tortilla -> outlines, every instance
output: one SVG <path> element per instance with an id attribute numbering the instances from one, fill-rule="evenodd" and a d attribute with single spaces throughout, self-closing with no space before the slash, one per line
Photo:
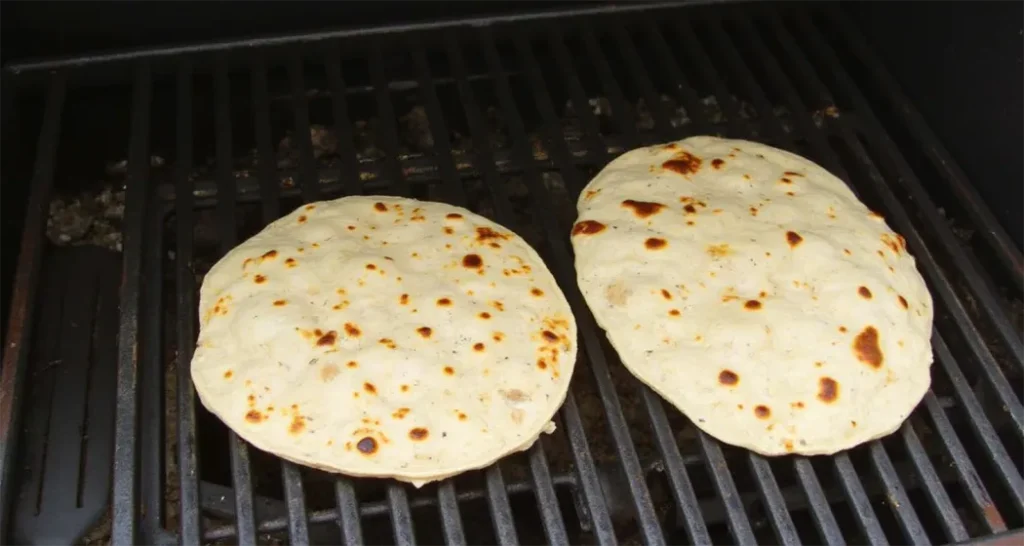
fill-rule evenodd
<path id="1" fill-rule="evenodd" d="M 555 430 L 551 418 L 565 398 L 576 359 L 576 324 L 569 305 L 537 253 L 515 233 L 465 209 L 445 204 L 379 196 L 358 196 L 306 205 L 273 223 L 223 257 L 206 276 L 200 292 L 200 331 L 191 371 L 201 402 L 241 437 L 258 448 L 297 463 L 353 476 L 390 477 L 417 485 L 489 465 L 504 455 L 531 447 L 541 433 Z"/>
<path id="2" fill-rule="evenodd" d="M 796 454 L 831 454 L 892 433 L 906 419 L 930 386 L 932 299 L 901 236 L 891 231 L 881 216 L 869 210 L 841 180 L 805 158 L 758 143 L 709 137 L 694 137 L 682 141 L 634 150 L 615 159 L 590 182 L 578 200 L 578 220 L 571 231 L 579 286 L 596 319 L 629 370 L 716 439 L 766 455 Z"/>

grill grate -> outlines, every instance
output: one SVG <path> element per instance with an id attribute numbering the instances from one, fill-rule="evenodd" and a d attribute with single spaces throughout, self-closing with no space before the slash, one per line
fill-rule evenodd
<path id="1" fill-rule="evenodd" d="M 1022 256 L 853 27 L 839 12 L 809 8 L 791 11 L 721 7 L 598 9 L 578 14 L 311 36 L 90 58 L 20 66 L 3 77 L 46 92 L 33 183 L 3 364 L 0 406 L 3 507 L 10 507 L 20 386 L 25 366 L 47 198 L 55 181 L 54 164 L 79 143 L 62 134 L 61 116 L 79 108 L 90 78 L 106 78 L 130 97 L 130 119 L 115 136 L 129 142 L 123 246 L 112 539 L 116 543 L 280 542 L 617 543 L 916 543 L 969 541 L 1024 527 L 1022 458 L 1024 344 L 1010 302 L 1021 300 Z M 577 314 L 582 360 L 552 436 L 490 468 L 415 490 L 396 484 L 325 475 L 256 452 L 197 407 L 188 369 L 196 335 L 197 275 L 246 237 L 300 203 L 351 194 L 379 192 L 439 200 L 470 207 L 523 234 L 544 257 Z M 834 457 L 769 459 L 716 443 L 626 373 L 597 327 L 576 287 L 569 241 L 575 198 L 592 174 L 624 149 L 704 133 L 761 140 L 809 156 L 842 178 L 904 236 L 936 300 L 934 385 L 917 411 L 895 435 Z M 412 100 L 426 123 L 418 136 L 430 145 L 409 154 L 399 116 Z M 328 161 L 319 158 L 311 134 L 324 118 L 338 142 Z M 286 129 L 298 163 L 282 165 L 274 143 Z M 359 144 L 368 112 L 373 112 L 373 154 Z M 251 172 L 236 170 L 239 149 L 256 150 Z M 151 151 L 168 152 L 173 169 L 151 168 Z M 573 116 L 559 115 L 562 100 L 571 102 Z M 965 227 L 978 234 L 966 241 L 956 234 Z M 209 172 L 200 169 L 207 151 L 212 157 Z"/>

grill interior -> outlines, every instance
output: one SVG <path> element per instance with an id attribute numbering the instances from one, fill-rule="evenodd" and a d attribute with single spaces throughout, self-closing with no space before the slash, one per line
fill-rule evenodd
<path id="1" fill-rule="evenodd" d="M 1021 301 L 1022 257 L 843 14 L 830 10 L 717 7 L 598 10 L 570 16 L 498 19 L 471 24 L 331 34 L 26 65 L 4 76 L 16 83 L 35 134 L 25 145 L 35 166 L 8 336 L 4 359 L 4 424 L 24 420 L 7 388 L 25 376 L 49 196 L 108 185 L 125 206 L 117 244 L 123 248 L 111 537 L 117 543 L 690 543 L 943 543 L 967 541 L 1024 527 Z M 572 305 L 580 326 L 581 357 L 569 396 L 556 418 L 557 432 L 497 465 L 417 490 L 388 481 L 349 479 L 299 467 L 248 447 L 195 401 L 188 370 L 197 329 L 197 294 L 203 275 L 224 253 L 281 215 L 307 202 L 355 194 L 392 194 L 462 204 L 518 232 L 543 256 Z M 601 167 L 624 150 L 697 134 L 760 140 L 811 158 L 845 180 L 865 202 L 903 235 L 936 300 L 933 387 L 912 417 L 892 436 L 832 457 L 768 459 L 712 440 L 625 371 L 590 315 L 577 289 L 568 236 L 579 191 Z M 8 508 L 16 450 L 4 432 L 4 502 Z M 109 165 L 126 157 L 124 170 Z"/>

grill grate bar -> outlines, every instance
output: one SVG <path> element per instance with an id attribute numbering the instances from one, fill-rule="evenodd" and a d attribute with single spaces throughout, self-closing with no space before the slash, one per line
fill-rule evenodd
<path id="1" fill-rule="evenodd" d="M 533 480 L 533 491 L 536 496 L 541 516 L 548 542 L 552 544 L 564 544 L 569 542 L 563 518 L 554 489 L 547 458 L 542 445 L 539 441 L 529 451 L 529 459 Z"/>
<path id="2" fill-rule="evenodd" d="M 336 518 L 342 535 L 342 540 L 345 544 L 353 546 L 363 544 L 358 502 L 351 480 L 343 477 L 335 480 L 335 496 L 338 513 Z"/>
<path id="3" fill-rule="evenodd" d="M 418 77 L 428 117 L 437 163 L 443 179 L 443 191 L 449 203 L 465 207 L 467 203 L 466 195 L 455 167 L 447 130 L 422 45 L 417 39 L 411 44 Z M 489 505 L 499 544 L 513 544 L 518 542 L 512 511 L 506 491 L 500 463 L 496 463 L 489 466 L 485 471 Z M 508 223 L 512 220 L 511 216 L 499 215 L 499 221 Z M 495 180 L 488 180 L 493 188 L 500 184 Z M 506 212 L 510 212 L 511 207 L 504 207 Z"/>
<path id="4" fill-rule="evenodd" d="M 599 124 L 593 112 L 589 106 L 589 99 L 585 95 L 574 65 L 564 43 L 564 38 L 559 27 L 555 25 L 549 30 L 549 44 L 555 55 L 556 60 L 565 80 L 573 106 L 573 110 L 580 119 L 583 127 L 583 138 L 589 152 L 609 160 L 613 158 L 606 144 L 602 139 Z"/>
<path id="5" fill-rule="evenodd" d="M 888 504 L 891 510 L 896 517 L 907 541 L 912 544 L 925 544 L 930 543 L 929 538 L 922 525 L 913 507 L 885 449 L 880 441 L 876 441 L 870 444 L 870 455 L 873 467 L 885 486 Z"/>
<path id="6" fill-rule="evenodd" d="M 966 490 L 969 498 L 976 513 L 985 523 L 989 532 L 995 533 L 1007 530 L 1006 524 L 997 507 L 996 508 L 973 463 L 969 458 L 953 427 L 935 395 L 930 392 L 925 395 L 925 406 L 945 447 L 951 458 L 960 478 L 960 482 Z"/>
<path id="7" fill-rule="evenodd" d="M 726 87 L 722 76 L 711 61 L 705 49 L 696 36 L 688 21 L 683 20 L 676 23 L 675 27 L 681 37 L 685 49 L 690 52 L 690 59 L 695 61 L 697 65 L 697 72 L 702 74 L 704 83 L 709 84 L 727 120 L 730 132 L 739 135 L 743 135 L 743 130 L 740 120 L 740 109 L 736 99 Z M 703 110 L 695 103 L 691 116 L 701 116 Z"/>
<path id="8" fill-rule="evenodd" d="M 702 21 L 702 26 L 710 35 L 714 50 L 725 56 L 726 62 L 731 72 L 739 78 L 743 86 L 749 93 L 754 106 L 763 122 L 762 127 L 767 129 L 769 139 L 785 142 L 792 143 L 794 138 L 788 134 L 773 111 L 772 104 L 768 99 L 758 80 L 739 53 L 718 18 Z M 813 129 L 804 124 L 803 128 L 805 133 L 813 134 Z M 769 80 L 777 82 L 778 74 L 773 73 Z M 803 115 L 795 114 L 798 121 L 802 120 Z M 763 61 L 770 62 L 767 57 L 762 57 Z M 745 18 L 739 21 L 746 22 Z M 841 177 L 846 177 L 844 172 Z M 763 54 L 759 49 L 758 53 Z"/>
<path id="9" fill-rule="evenodd" d="M 707 117 L 703 115 L 699 104 L 700 100 L 690 83 L 680 68 L 679 61 L 666 42 L 662 32 L 654 20 L 647 20 L 644 26 L 644 33 L 658 52 L 659 68 L 668 73 L 675 89 L 680 93 L 685 110 L 694 126 L 694 132 L 698 134 L 713 134 L 712 128 Z"/>
<path id="10" fill-rule="evenodd" d="M 577 317 L 581 337 L 589 357 L 590 366 L 608 421 L 609 431 L 614 441 L 637 512 L 638 521 L 646 542 L 660 544 L 665 540 L 644 479 L 644 474 L 626 423 L 618 397 L 608 369 L 607 358 L 601 345 L 598 329 L 575 283 L 571 249 L 559 238 L 554 256 L 558 263 L 563 287 Z M 520 34 L 515 41 L 516 50 L 524 63 L 534 99 L 542 117 L 546 142 L 563 177 L 573 194 L 579 194 L 583 185 L 580 175 L 573 162 L 559 127 L 558 120 L 529 44 Z M 531 191 L 543 196 L 545 202 L 553 202 L 549 192 L 543 185 L 532 179 Z M 485 33 L 487 50 L 490 57 L 494 48 L 492 36 Z M 558 228 L 546 230 L 550 233 L 568 233 L 567 229 Z"/>
<path id="11" fill-rule="evenodd" d="M 760 497 L 766 506 L 771 517 L 772 526 L 781 544 L 799 544 L 800 540 L 781 491 L 775 478 L 768 461 L 762 456 L 748 452 L 747 457 L 752 471 L 758 483 Z"/>
<path id="12" fill-rule="evenodd" d="M 334 118 L 334 126 L 338 139 L 338 149 L 341 161 L 339 176 L 346 194 L 355 195 L 362 193 L 361 183 L 358 177 L 358 157 L 355 149 L 352 125 L 349 117 L 345 91 L 346 86 L 339 62 L 339 53 L 333 46 L 329 46 L 325 59 L 326 72 L 332 93 L 332 111 Z M 339 514 L 338 519 L 343 541 L 351 546 L 363 543 L 358 503 L 351 478 L 339 475 L 335 479 L 335 496 Z"/>
<path id="13" fill-rule="evenodd" d="M 216 104 L 215 127 L 218 192 L 217 210 L 222 254 L 226 254 L 235 246 L 237 239 L 235 216 L 235 191 L 232 170 L 232 132 L 230 116 L 230 90 L 227 70 L 222 57 L 217 59 L 216 69 L 214 77 L 214 91 Z M 253 489 L 248 445 L 232 431 L 228 430 L 233 489 L 235 496 L 236 520 L 239 542 L 246 544 L 256 542 L 255 514 L 253 500 Z"/>
<path id="14" fill-rule="evenodd" d="M 46 227 L 48 202 L 53 186 L 53 177 L 66 91 L 66 73 L 61 70 L 51 75 L 47 86 L 45 108 L 37 143 L 37 150 L 31 183 L 32 190 L 26 208 L 24 225 L 9 310 L 9 323 L 0 374 L 0 384 L 4 385 L 4 396 L 0 396 L 0 430 L 4 430 L 0 444 L 0 506 L 8 507 L 17 494 L 16 483 L 19 439 L 16 431 L 22 430 L 21 416 L 22 396 L 24 382 L 33 327 L 32 312 L 42 259 L 43 242 L 39 235 Z M 10 536 L 12 518 L 10 514 L 0 510 L 0 537 Z"/>
<path id="15" fill-rule="evenodd" d="M 390 512 L 392 527 L 396 544 L 413 546 L 416 542 L 414 532 L 412 525 L 412 516 L 407 494 L 405 489 L 400 485 L 392 483 L 388 485 L 387 494 L 387 502 Z"/>
<path id="16" fill-rule="evenodd" d="M 417 74 L 418 81 L 428 118 L 428 123 L 431 133 L 435 158 L 442 180 L 442 197 L 450 203 L 463 207 L 467 206 L 467 198 L 454 162 L 448 135 L 448 130 L 441 109 L 422 43 L 418 40 L 413 40 L 410 45 Z"/>
<path id="17" fill-rule="evenodd" d="M 605 498 L 600 484 L 574 396 L 570 390 L 563 405 L 562 411 L 578 477 L 584 493 L 586 514 L 580 514 L 583 521 L 588 518 L 598 542 L 602 544 L 616 544 L 617 540 Z M 496 91 L 501 108 L 504 112 L 512 136 L 515 158 L 523 167 L 528 181 L 536 188 L 539 184 L 539 174 L 528 148 L 528 141 L 523 121 L 513 98 L 507 75 L 503 70 L 493 39 L 487 29 L 481 29 L 479 33 L 491 78 L 496 84 Z M 537 206 L 531 208 L 535 224 L 552 233 L 559 232 L 552 215 L 548 214 L 547 202 L 537 202 Z M 461 54 L 453 41 L 449 41 L 449 47 L 453 60 L 463 67 L 462 75 L 466 75 Z M 486 135 L 478 107 L 467 110 L 477 118 L 478 135 Z M 546 241 L 553 254 L 558 251 L 551 240 Z M 469 89 L 466 78 L 459 78 L 464 88 Z"/>
<path id="18" fill-rule="evenodd" d="M 200 516 L 198 453 L 196 433 L 196 398 L 191 378 L 191 364 L 196 336 L 195 315 L 191 310 L 196 308 L 193 270 L 193 225 L 194 219 L 192 185 L 189 175 L 193 163 L 192 152 L 193 129 L 192 124 L 192 67 L 190 61 L 184 60 L 177 71 L 176 124 L 176 157 L 175 178 L 177 186 L 175 208 L 177 227 L 175 268 L 177 297 L 177 380 L 178 462 L 180 496 L 179 531 L 182 544 L 199 544 L 202 531 L 202 520 Z"/>
<path id="19" fill-rule="evenodd" d="M 387 156 L 385 171 L 391 181 L 396 192 L 400 195 L 407 196 L 411 195 L 411 189 L 408 181 L 405 177 L 400 164 L 397 159 L 399 147 L 398 138 L 395 125 L 396 119 L 388 85 L 388 78 L 385 72 L 386 65 L 379 44 L 375 44 L 371 54 L 370 65 L 371 78 L 375 91 L 378 117 L 381 121 L 383 147 Z"/>
<path id="20" fill-rule="evenodd" d="M 883 531 L 857 472 L 847 453 L 842 452 L 834 456 L 836 473 L 849 500 L 851 507 L 856 515 L 865 539 L 872 545 L 885 545 L 889 543 Z"/>
<path id="21" fill-rule="evenodd" d="M 444 480 L 438 487 L 438 506 L 441 513 L 442 529 L 447 544 L 460 545 L 467 544 L 462 524 L 458 503 L 457 494 L 453 482 L 449 480 Z"/>
<path id="22" fill-rule="evenodd" d="M 162 312 L 145 312 L 140 315 L 139 326 L 140 343 L 139 348 L 140 359 L 139 384 L 141 392 L 156 394 L 140 398 L 140 464 L 139 468 L 141 492 L 140 521 L 142 528 L 142 541 L 153 542 L 163 530 L 165 503 L 163 492 L 164 476 L 164 378 L 162 344 Z M 163 213 L 146 215 L 144 227 L 143 263 L 141 309 L 160 309 L 162 305 L 161 265 L 163 249 Z M 149 210 L 160 210 L 156 193 L 152 192 L 147 198 Z"/>
<path id="23" fill-rule="evenodd" d="M 737 489 L 719 444 L 702 430 L 698 430 L 697 434 L 702 454 L 710 476 L 715 487 L 716 493 L 725 509 L 729 529 L 735 541 L 740 544 L 754 544 L 758 542 L 754 534 L 750 520 L 746 514 L 741 497 Z"/>
<path id="24" fill-rule="evenodd" d="M 131 120 L 128 175 L 126 187 L 123 247 L 125 253 L 123 261 L 121 295 L 121 319 L 118 340 L 117 405 L 115 424 L 115 447 L 113 486 L 112 544 L 132 544 L 136 542 L 138 484 L 136 467 L 138 459 L 138 336 L 143 240 L 148 189 L 149 138 L 152 85 L 149 64 L 144 62 L 137 65 L 134 76 Z"/>
<path id="25" fill-rule="evenodd" d="M 919 476 L 925 486 L 924 490 L 946 534 L 946 538 L 954 542 L 959 542 L 970 538 L 939 477 L 911 423 L 907 420 L 902 427 L 902 436 L 908 452 L 913 461 Z"/>
<path id="26" fill-rule="evenodd" d="M 338 139 L 338 152 L 340 157 L 339 176 L 344 192 L 349 195 L 359 195 L 362 190 L 359 175 L 359 165 L 357 153 L 355 147 L 355 141 L 346 98 L 347 88 L 340 66 L 339 60 L 340 54 L 334 47 L 329 47 L 325 57 L 326 71 L 332 97 L 332 109 L 334 126 Z"/>
<path id="27" fill-rule="evenodd" d="M 875 168 L 868 168 L 868 178 L 874 185 L 897 228 L 906 235 L 908 247 L 914 250 L 915 256 L 923 269 L 922 273 L 932 281 L 931 288 L 939 297 L 959 328 L 973 355 L 979 360 L 982 374 L 990 385 L 1016 425 L 1015 429 L 1018 434 L 1024 433 L 1024 410 L 984 340 L 978 328 L 972 321 L 963 303 L 956 293 L 951 281 L 937 263 L 934 256 L 913 224 L 906 210 L 902 208 L 892 190 Z M 807 36 L 817 42 L 814 50 L 831 66 L 837 67 L 833 72 L 841 85 L 853 99 L 858 110 L 865 113 L 865 120 L 869 117 L 870 111 L 855 85 L 839 64 L 835 54 L 817 31 L 800 18 Z M 873 163 L 861 144 L 844 130 L 844 136 L 853 152 L 864 165 L 872 167 Z M 887 149 L 894 149 L 895 145 L 879 127 L 869 141 L 882 140 Z M 910 176 L 907 172 L 900 171 L 899 177 Z"/>
<path id="28" fill-rule="evenodd" d="M 585 27 L 582 31 L 582 38 L 592 65 L 596 70 L 602 87 L 606 94 L 611 105 L 611 114 L 631 145 L 636 145 L 640 140 L 632 110 L 616 81 L 606 58 L 597 41 L 591 25 L 584 23 Z"/>
<path id="29" fill-rule="evenodd" d="M 274 150 L 272 142 L 270 123 L 270 103 L 269 98 L 266 65 L 262 58 L 256 58 L 253 64 L 250 81 L 253 100 L 253 112 L 256 141 L 259 160 L 259 179 L 260 201 L 263 219 L 268 222 L 275 220 L 280 216 L 280 189 L 274 167 Z"/>
<path id="30" fill-rule="evenodd" d="M 945 371 L 952 385 L 957 399 L 968 414 L 968 421 L 978 440 L 985 446 L 988 457 L 1002 476 L 1008 492 L 1012 497 L 1019 512 L 1024 514 L 1024 483 L 1018 466 L 1010 457 L 1001 443 L 997 432 L 985 416 L 984 411 L 965 376 L 958 366 L 942 336 L 936 334 L 933 338 L 933 346 L 936 360 Z"/>
<path id="31" fill-rule="evenodd" d="M 289 461 L 281 461 L 284 486 L 284 493 L 287 506 L 288 526 L 290 543 L 297 545 L 309 544 L 310 540 L 304 491 L 300 470 L 297 465 Z"/>
<path id="32" fill-rule="evenodd" d="M 948 159 L 949 153 L 928 127 L 920 113 L 911 108 L 906 96 L 896 86 L 893 79 L 875 56 L 869 53 L 863 37 L 852 28 L 847 17 L 832 15 L 828 21 L 836 27 L 859 60 L 872 74 L 870 81 L 882 84 L 885 89 L 885 94 L 895 102 L 895 112 L 921 142 L 920 148 L 938 170 L 944 174 L 941 178 L 949 184 L 959 203 L 963 204 L 972 220 L 984 229 L 978 229 L 979 234 L 994 251 L 1020 290 L 1024 290 L 1024 255 L 982 200 L 961 169 Z M 917 195 L 923 194 L 924 187 L 913 177 L 906 180 L 914 189 L 915 200 Z M 924 211 L 936 211 L 935 207 L 929 200 L 918 202 Z M 894 145 L 887 141 L 886 150 L 895 156 L 899 155 Z M 972 270 L 964 269 L 969 279 L 976 276 Z M 943 226 L 942 222 L 936 223 L 929 214 L 927 219 L 935 225 Z M 904 165 L 903 170 L 912 174 L 912 170 Z M 1001 312 L 1001 306 L 997 309 L 990 309 L 994 312 Z M 992 295 L 986 286 L 985 293 Z M 1011 326 L 1010 333 L 1015 333 Z"/>
<path id="33" fill-rule="evenodd" d="M 664 102 L 655 90 L 647 71 L 628 34 L 622 27 L 614 27 L 611 31 L 630 68 L 632 77 L 639 85 L 647 108 L 652 111 L 656 130 L 662 139 L 669 140 L 677 138 L 682 132 L 672 127 L 671 122 L 672 116 Z"/>
<path id="34" fill-rule="evenodd" d="M 803 487 L 803 491 L 807 498 L 814 520 L 815 526 L 825 543 L 831 546 L 845 543 L 843 534 L 836 521 L 827 497 L 821 486 L 810 460 L 804 457 L 799 457 L 794 460 L 794 465 L 797 477 Z"/>
<path id="35" fill-rule="evenodd" d="M 505 483 L 500 468 L 500 463 L 496 463 L 485 471 L 486 477 L 486 484 L 491 517 L 495 527 L 499 544 L 505 545 L 518 544 L 518 539 L 514 522 L 505 487 Z"/>
<path id="36" fill-rule="evenodd" d="M 470 86 L 463 57 L 456 40 L 452 36 L 448 42 L 448 51 L 449 63 L 455 75 L 473 140 L 473 162 L 483 174 L 485 184 L 491 193 L 499 221 L 506 225 L 512 225 L 515 220 L 506 190 L 499 177 L 489 143 L 490 138 L 484 124 L 474 95 Z M 535 492 L 548 540 L 552 543 L 566 543 L 568 539 L 561 512 L 554 490 L 547 459 L 542 444 L 539 442 L 531 448 L 529 456 Z"/>
<path id="37" fill-rule="evenodd" d="M 297 139 L 299 158 L 299 182 L 303 202 L 308 203 L 318 200 L 320 195 L 318 186 L 319 182 L 313 155 L 308 109 L 305 94 L 304 74 L 301 57 L 295 54 L 291 57 L 287 70 L 291 88 L 291 99 L 294 116 L 294 132 L 291 136 L 290 143 L 294 147 Z"/>

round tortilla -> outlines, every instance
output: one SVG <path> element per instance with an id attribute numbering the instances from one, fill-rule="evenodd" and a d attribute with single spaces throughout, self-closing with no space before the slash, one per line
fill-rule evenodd
<path id="1" fill-rule="evenodd" d="M 889 434 L 900 426 L 930 387 L 932 299 L 901 236 L 890 230 L 882 217 L 870 211 L 841 180 L 805 158 L 755 142 L 694 136 L 678 142 L 630 151 L 613 161 L 591 181 L 578 200 L 579 217 L 572 232 L 579 286 L 598 323 L 603 327 L 625 366 L 706 432 L 724 442 L 766 455 L 831 454 Z"/>
<path id="2" fill-rule="evenodd" d="M 191 370 L 200 401 L 241 437 L 258 448 L 298 463 L 354 476 L 390 477 L 417 485 L 489 465 L 504 455 L 531 447 L 541 433 L 555 430 L 551 418 L 565 398 L 576 359 L 576 324 L 569 305 L 537 253 L 512 231 L 465 209 L 444 204 L 380 196 L 358 196 L 306 205 L 273 223 L 223 257 L 206 276 L 200 292 L 200 332 Z"/>

